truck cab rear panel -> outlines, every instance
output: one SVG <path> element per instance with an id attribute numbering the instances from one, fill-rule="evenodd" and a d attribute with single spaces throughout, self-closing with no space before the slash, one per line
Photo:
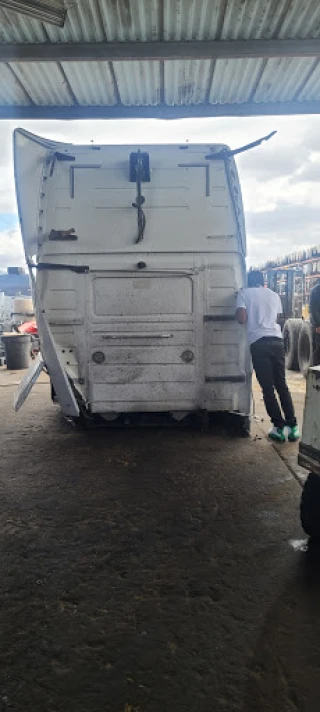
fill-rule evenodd
<path id="1" fill-rule="evenodd" d="M 18 130 L 15 135 L 15 169 L 20 218 L 27 261 L 37 266 L 32 270 L 34 301 L 50 332 L 59 362 L 82 406 L 89 412 L 103 414 L 142 412 L 238 411 L 248 413 L 250 404 L 250 360 L 244 331 L 234 320 L 236 292 L 245 284 L 245 234 L 240 188 L 233 159 L 210 160 L 207 156 L 222 153 L 223 146 L 147 146 L 139 147 L 149 158 L 150 180 L 141 182 L 145 227 L 140 241 L 136 204 L 137 186 L 130 178 L 130 156 L 138 147 L 113 146 L 87 147 L 53 144 Z M 39 324 L 43 355 L 50 373 L 50 351 L 43 340 Z"/>

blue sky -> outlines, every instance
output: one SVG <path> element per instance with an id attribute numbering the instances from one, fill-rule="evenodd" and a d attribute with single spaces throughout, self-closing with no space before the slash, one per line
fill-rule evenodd
<path id="1" fill-rule="evenodd" d="M 246 217 L 248 252 L 248 265 L 261 263 L 269 259 L 310 246 L 320 244 L 320 220 L 319 191 L 320 169 L 320 116 L 199 119 L 173 121 L 137 120 L 64 122 L 54 121 L 0 122 L 1 151 L 0 162 L 0 271 L 11 265 L 24 265 L 24 260 L 16 212 L 12 155 L 12 136 L 14 128 L 21 126 L 36 134 L 61 141 L 77 143 L 88 143 L 92 140 L 97 143 L 180 143 L 186 140 L 197 143 L 225 143 L 234 148 L 250 142 L 275 130 L 277 134 L 272 140 L 249 152 L 242 154 L 237 161 L 242 189 Z"/>
<path id="2" fill-rule="evenodd" d="M 18 224 L 18 217 L 16 213 L 0 213 L 0 232 L 10 230 L 17 228 Z"/>

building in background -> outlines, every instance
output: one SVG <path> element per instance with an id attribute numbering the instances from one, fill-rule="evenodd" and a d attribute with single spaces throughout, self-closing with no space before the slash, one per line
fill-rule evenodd
<path id="1" fill-rule="evenodd" d="M 6 273 L 0 273 L 0 292 L 4 293 L 5 296 L 14 297 L 18 295 L 31 296 L 31 289 L 29 275 L 26 274 L 23 268 L 13 267 L 9 267 Z"/>

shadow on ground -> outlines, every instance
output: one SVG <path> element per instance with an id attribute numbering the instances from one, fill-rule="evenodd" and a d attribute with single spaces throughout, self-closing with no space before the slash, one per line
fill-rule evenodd
<path id="1" fill-rule="evenodd" d="M 320 629 L 319 603 L 320 599 L 320 542 L 309 542 L 305 539 L 291 541 L 292 546 L 300 553 L 295 564 L 287 574 L 285 587 L 277 599 L 267 612 L 252 658 L 249 662 L 244 697 L 243 712 L 256 712 L 256 710 L 277 710 L 297 712 L 318 712 L 320 708 L 320 658 L 319 651 Z"/>

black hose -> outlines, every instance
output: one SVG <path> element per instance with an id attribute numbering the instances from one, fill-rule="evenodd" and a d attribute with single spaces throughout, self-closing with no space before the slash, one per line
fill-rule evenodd
<path id="1" fill-rule="evenodd" d="M 138 235 L 135 243 L 137 244 L 143 240 L 146 223 L 146 218 L 142 206 L 145 201 L 144 197 L 141 193 L 141 187 L 143 172 L 143 166 L 141 158 L 139 157 L 135 168 L 136 172 L 136 177 L 137 195 L 135 203 L 131 204 L 137 209 Z"/>

